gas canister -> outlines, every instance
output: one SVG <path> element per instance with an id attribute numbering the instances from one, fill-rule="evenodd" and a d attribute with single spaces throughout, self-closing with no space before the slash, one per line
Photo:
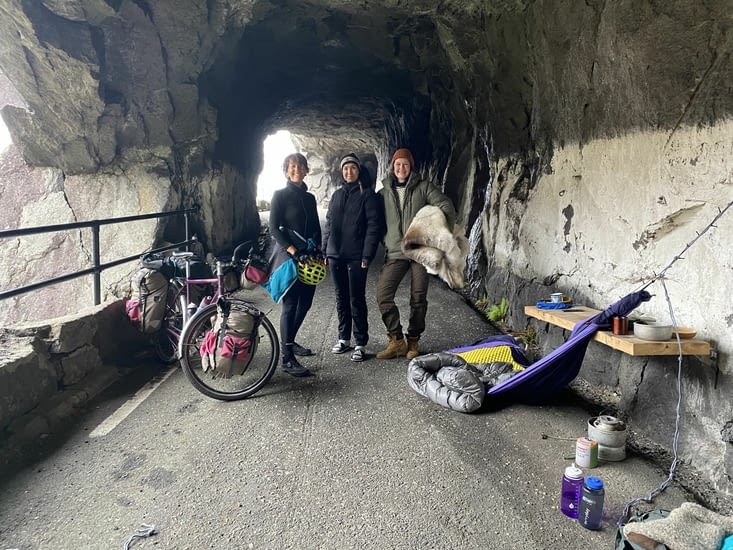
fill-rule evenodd
<path id="1" fill-rule="evenodd" d="M 598 445 L 595 440 L 584 437 L 577 438 L 576 447 L 576 453 L 575 464 L 582 468 L 595 468 L 598 464 Z"/>

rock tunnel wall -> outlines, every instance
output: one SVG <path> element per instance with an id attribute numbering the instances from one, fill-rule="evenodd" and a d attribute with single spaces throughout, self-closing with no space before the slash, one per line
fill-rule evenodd
<path id="1" fill-rule="evenodd" d="M 413 150 L 421 171 L 443 187 L 456 204 L 471 241 L 467 297 L 495 303 L 507 296 L 514 328 L 527 325 L 521 307 L 557 289 L 598 308 L 647 283 L 663 270 L 733 198 L 732 15 L 728 1 L 619 2 L 427 1 L 314 2 L 276 1 L 139 1 L 30 2 L 13 0 L 0 7 L 0 67 L 22 95 L 25 106 L 8 105 L 1 112 L 36 184 L 34 196 L 16 194 L 6 225 L 29 224 L 43 212 L 55 223 L 182 207 L 200 207 L 195 226 L 208 250 L 221 251 L 258 230 L 254 185 L 262 165 L 261 140 L 279 128 L 289 129 L 314 168 L 307 181 L 324 204 L 337 182 L 337 158 L 350 150 L 370 160 L 378 177 L 384 175 L 391 151 L 404 144 Z M 731 329 L 733 314 L 727 292 L 733 285 L 729 242 L 733 232 L 733 214 L 727 214 L 675 263 L 643 313 L 667 320 L 671 307 L 678 324 L 691 326 L 718 348 L 718 365 L 703 357 L 684 361 L 682 454 L 722 493 L 731 494 L 733 448 L 725 427 L 731 423 Z M 657 444 L 669 446 L 676 404 L 676 367 L 664 361 L 622 357 L 606 350 L 586 361 L 580 377 L 617 395 L 622 412 Z M 159 240 L 174 240 L 174 229 L 152 223 L 108 236 L 106 249 L 130 254 Z M 50 253 L 85 259 L 85 253 L 63 251 L 62 243 L 40 242 L 4 250 L 4 259 L 27 256 L 29 265 L 48 265 L 38 259 Z M 129 268 L 121 268 L 103 281 L 108 299 L 123 293 Z M 560 343 L 557 331 L 538 325 L 544 350 Z M 75 235 L 73 249 L 88 247 L 84 235 Z M 68 291 L 71 306 L 83 290 Z"/>

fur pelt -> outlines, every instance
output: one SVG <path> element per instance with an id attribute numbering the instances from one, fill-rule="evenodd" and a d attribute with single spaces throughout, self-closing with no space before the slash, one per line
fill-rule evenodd
<path id="1" fill-rule="evenodd" d="M 450 288 L 462 288 L 464 284 L 464 273 L 469 246 L 462 227 L 456 224 L 451 233 L 444 214 L 437 206 L 427 205 L 418 211 L 402 239 L 401 246 L 402 252 L 410 259 L 423 265 L 430 274 L 436 275 L 446 282 Z"/>

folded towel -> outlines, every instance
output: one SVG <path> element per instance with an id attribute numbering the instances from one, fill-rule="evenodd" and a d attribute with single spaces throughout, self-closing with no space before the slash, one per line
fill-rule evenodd
<path id="1" fill-rule="evenodd" d="M 541 300 L 536 303 L 536 307 L 539 309 L 554 310 L 559 310 L 568 309 L 574 306 L 572 302 L 564 302 L 558 303 L 542 300 Z"/>
<path id="2" fill-rule="evenodd" d="M 679 507 L 671 511 L 668 517 L 651 521 L 641 522 L 632 522 L 625 525 L 623 530 L 627 537 L 632 533 L 638 533 L 670 548 L 676 550 L 719 550 L 726 536 L 733 534 L 733 517 L 720 515 L 694 503 L 686 502 Z"/>

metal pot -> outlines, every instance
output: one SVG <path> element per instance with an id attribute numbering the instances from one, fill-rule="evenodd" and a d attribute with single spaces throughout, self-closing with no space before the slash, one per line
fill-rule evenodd
<path id="1" fill-rule="evenodd" d="M 599 459 L 601 454 L 600 447 L 619 448 L 625 447 L 627 434 L 626 429 L 626 424 L 622 421 L 607 415 L 600 416 L 591 418 L 588 422 L 588 437 L 597 441 L 599 445 Z"/>

